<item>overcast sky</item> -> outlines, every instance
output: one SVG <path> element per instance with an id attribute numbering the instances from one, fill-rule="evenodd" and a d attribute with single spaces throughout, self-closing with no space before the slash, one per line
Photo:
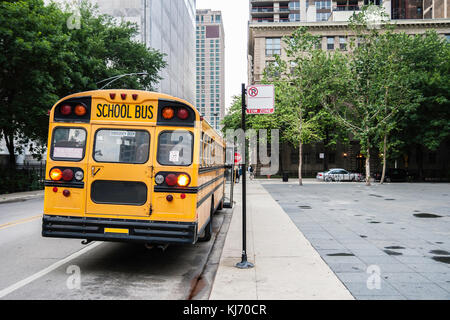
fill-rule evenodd
<path id="1" fill-rule="evenodd" d="M 246 0 L 196 0 L 196 5 L 197 9 L 209 9 L 222 11 L 225 36 L 225 103 L 226 111 L 231 106 L 232 96 L 241 94 L 241 83 L 247 84 L 247 30 L 249 14 L 249 2 Z"/>

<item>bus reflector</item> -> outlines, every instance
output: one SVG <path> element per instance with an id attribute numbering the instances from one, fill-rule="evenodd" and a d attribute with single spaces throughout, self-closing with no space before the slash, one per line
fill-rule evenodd
<path id="1" fill-rule="evenodd" d="M 81 116 L 85 115 L 87 111 L 86 107 L 80 104 L 75 107 L 74 111 L 77 116 Z"/>
<path id="2" fill-rule="evenodd" d="M 125 100 L 127 96 L 127 94 L 123 93 L 121 95 L 122 100 Z"/>
<path id="3" fill-rule="evenodd" d="M 65 197 L 69 197 L 70 195 L 70 191 L 66 189 L 64 191 L 63 189 L 63 194 Z"/>
<path id="4" fill-rule="evenodd" d="M 174 109 L 170 107 L 165 107 L 164 109 L 163 107 L 162 113 L 162 117 L 165 119 L 172 119 L 174 116 Z"/>
<path id="5" fill-rule="evenodd" d="M 62 179 L 66 181 L 71 181 L 73 178 L 74 174 L 72 170 L 70 169 L 65 169 L 62 173 Z"/>
<path id="6" fill-rule="evenodd" d="M 65 116 L 70 115 L 72 111 L 72 107 L 70 105 L 66 104 L 66 105 L 61 106 L 60 110 L 61 114 Z"/>
<path id="7" fill-rule="evenodd" d="M 55 180 L 56 181 L 61 180 L 62 176 L 62 173 L 60 169 L 55 168 L 50 171 L 50 176 L 51 180 Z"/>
<path id="8" fill-rule="evenodd" d="M 109 94 L 111 99 L 115 99 L 116 95 L 115 93 L 111 93 Z"/>
<path id="9" fill-rule="evenodd" d="M 167 175 L 165 180 L 167 185 L 170 186 L 175 186 L 177 183 L 177 176 L 174 174 L 169 174 Z"/>
<path id="10" fill-rule="evenodd" d="M 189 114 L 189 113 L 186 109 L 182 108 L 180 108 L 177 113 L 177 117 L 182 120 L 186 120 L 188 118 Z"/>
<path id="11" fill-rule="evenodd" d="M 173 201 L 173 196 L 171 195 L 167 195 L 166 198 L 166 200 L 170 202 Z"/>
<path id="12" fill-rule="evenodd" d="M 132 94 L 132 96 L 133 100 L 137 100 L 138 96 L 138 94 Z"/>
<path id="13" fill-rule="evenodd" d="M 188 175 L 184 174 L 180 174 L 177 179 L 177 184 L 181 187 L 185 187 L 190 183 L 190 179 Z"/>

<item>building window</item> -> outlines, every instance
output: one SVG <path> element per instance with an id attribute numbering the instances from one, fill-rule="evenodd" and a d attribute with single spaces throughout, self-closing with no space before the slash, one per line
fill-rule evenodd
<path id="1" fill-rule="evenodd" d="M 281 38 L 266 38 L 266 56 L 280 55 L 281 53 Z"/>
<path id="2" fill-rule="evenodd" d="M 340 50 L 344 50 L 343 51 L 347 50 L 347 41 L 346 37 L 340 37 L 339 40 Z"/>
<path id="3" fill-rule="evenodd" d="M 334 50 L 334 37 L 327 37 L 327 50 Z"/>
<path id="4" fill-rule="evenodd" d="M 293 22 L 297 22 L 300 21 L 300 14 L 289 14 L 289 21 Z"/>
<path id="5" fill-rule="evenodd" d="M 289 3 L 289 9 L 292 10 L 299 10 L 300 8 L 300 1 L 292 1 L 290 2 Z"/>
<path id="6" fill-rule="evenodd" d="M 331 0 L 320 0 L 322 1 L 317 1 L 315 2 L 316 8 L 317 9 L 331 9 Z"/>
<path id="7" fill-rule="evenodd" d="M 327 13 L 319 12 L 321 13 L 316 13 L 316 21 L 328 21 L 329 17 L 330 17 L 331 13 Z"/>
<path id="8" fill-rule="evenodd" d="M 328 156 L 328 162 L 331 164 L 335 164 L 335 153 L 329 153 Z"/>
<path id="9" fill-rule="evenodd" d="M 437 160 L 437 153 L 435 152 L 430 152 L 428 155 L 428 160 L 430 164 L 436 164 Z"/>

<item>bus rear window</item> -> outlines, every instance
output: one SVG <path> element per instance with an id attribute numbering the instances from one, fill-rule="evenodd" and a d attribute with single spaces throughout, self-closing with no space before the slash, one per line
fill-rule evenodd
<path id="1" fill-rule="evenodd" d="M 159 136 L 157 156 L 158 163 L 162 165 L 168 165 L 173 166 L 177 165 L 182 166 L 188 166 L 192 164 L 193 136 L 191 132 L 179 130 L 181 131 L 166 131 L 162 132 Z"/>
<path id="2" fill-rule="evenodd" d="M 147 162 L 149 157 L 150 134 L 146 131 L 134 130 L 100 129 L 102 130 L 97 131 L 95 138 L 94 159 L 98 162 L 120 163 L 143 164 Z"/>
<path id="3" fill-rule="evenodd" d="M 79 161 L 83 159 L 85 150 L 86 140 L 86 136 L 87 134 L 85 130 L 81 128 L 74 128 L 58 127 L 53 132 L 51 150 L 51 159 L 59 161 Z"/>

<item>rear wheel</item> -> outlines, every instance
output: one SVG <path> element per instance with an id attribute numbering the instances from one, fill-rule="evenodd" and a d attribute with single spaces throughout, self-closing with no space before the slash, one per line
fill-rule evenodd
<path id="1" fill-rule="evenodd" d="M 214 209 L 214 200 L 213 197 L 211 203 L 210 216 L 209 221 L 205 227 L 204 231 L 202 233 L 200 237 L 199 235 L 198 241 L 202 242 L 206 242 L 210 240 L 212 236 L 213 230 L 212 232 L 212 228 Z"/>

